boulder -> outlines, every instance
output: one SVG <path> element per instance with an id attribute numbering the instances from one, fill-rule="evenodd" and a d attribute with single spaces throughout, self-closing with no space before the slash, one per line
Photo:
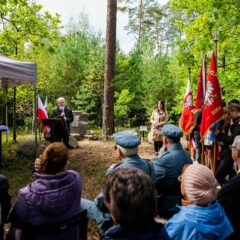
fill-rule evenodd
<path id="1" fill-rule="evenodd" d="M 35 141 L 24 141 L 19 143 L 18 142 L 16 149 L 17 153 L 20 154 L 21 154 L 28 157 L 35 157 Z M 37 154 L 38 156 L 41 152 L 42 153 L 46 146 L 45 144 L 37 144 Z"/>

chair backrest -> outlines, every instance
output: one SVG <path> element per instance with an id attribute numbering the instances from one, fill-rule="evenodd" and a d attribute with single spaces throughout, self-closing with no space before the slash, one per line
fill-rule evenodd
<path id="1" fill-rule="evenodd" d="M 4 175 L 0 174 L 0 195 L 1 213 L 1 222 L 3 223 L 7 221 L 7 217 L 9 213 L 11 206 L 11 197 L 8 192 L 9 186 L 7 178 Z"/>
<path id="2" fill-rule="evenodd" d="M 87 238 L 87 222 L 86 211 L 84 211 L 66 220 L 52 224 L 35 226 L 31 225 L 25 226 L 24 229 L 20 229 L 22 230 L 22 239 L 27 240 L 38 238 L 42 236 L 49 236 L 60 235 L 66 233 L 66 239 L 69 239 L 67 235 L 67 232 L 75 228 L 77 229 L 74 239 L 79 240 L 86 240 Z"/>
<path id="3" fill-rule="evenodd" d="M 156 186 L 158 194 L 158 195 L 162 195 L 177 194 L 181 195 L 180 181 L 179 183 L 178 178 L 179 177 L 167 177 L 162 179 L 161 179 L 157 181 Z"/>
<path id="4" fill-rule="evenodd" d="M 179 182 L 177 177 L 169 177 L 163 179 L 159 181 L 157 181 L 156 186 L 158 194 L 157 196 L 158 210 L 158 214 L 163 218 L 168 219 L 178 212 L 179 212 L 179 208 L 175 205 L 179 205 L 181 204 L 182 194 L 181 196 L 180 182 Z"/>

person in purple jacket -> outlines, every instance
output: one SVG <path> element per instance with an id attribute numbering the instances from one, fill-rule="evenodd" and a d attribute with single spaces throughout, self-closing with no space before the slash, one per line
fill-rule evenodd
<path id="1" fill-rule="evenodd" d="M 65 230 L 52 232 L 50 226 L 56 226 L 80 214 L 80 207 L 79 203 L 81 198 L 82 186 L 82 180 L 78 173 L 74 171 L 65 169 L 68 159 L 68 148 L 62 143 L 56 142 L 49 145 L 37 161 L 42 161 L 41 173 L 35 173 L 37 180 L 29 184 L 25 187 L 19 190 L 16 202 L 9 216 L 13 228 L 15 228 L 15 239 L 28 239 L 61 240 L 76 240 L 79 233 L 79 227 L 77 224 L 73 224 Z"/>

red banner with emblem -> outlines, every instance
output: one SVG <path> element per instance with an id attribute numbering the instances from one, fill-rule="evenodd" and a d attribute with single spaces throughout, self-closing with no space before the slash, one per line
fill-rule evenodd
<path id="1" fill-rule="evenodd" d="M 214 53 L 213 51 L 210 65 L 210 69 L 208 77 L 207 86 L 202 114 L 202 119 L 200 129 L 200 134 L 202 138 L 204 137 L 207 132 L 208 129 L 216 123 L 223 118 L 223 103 L 222 103 L 220 87 L 217 75 L 217 69 L 215 57 Z"/>

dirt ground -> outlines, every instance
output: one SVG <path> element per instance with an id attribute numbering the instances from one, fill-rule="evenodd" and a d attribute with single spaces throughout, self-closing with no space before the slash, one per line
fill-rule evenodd
<path id="1" fill-rule="evenodd" d="M 79 172 L 83 180 L 83 188 L 82 197 L 90 199 L 94 199 L 101 190 L 105 175 L 105 171 L 111 164 L 119 162 L 115 154 L 114 148 L 115 142 L 110 140 L 104 141 L 96 141 L 90 140 L 84 139 L 86 140 L 79 141 L 78 144 L 79 147 L 76 149 L 70 150 L 69 167 L 67 168 L 75 170 Z M 139 153 L 142 158 L 149 159 L 154 159 L 154 152 L 153 145 L 146 142 L 147 141 L 143 141 L 139 148 Z M 88 236 L 88 240 L 94 240 L 98 239 L 98 229 L 95 223 L 90 221 L 89 223 Z"/>

